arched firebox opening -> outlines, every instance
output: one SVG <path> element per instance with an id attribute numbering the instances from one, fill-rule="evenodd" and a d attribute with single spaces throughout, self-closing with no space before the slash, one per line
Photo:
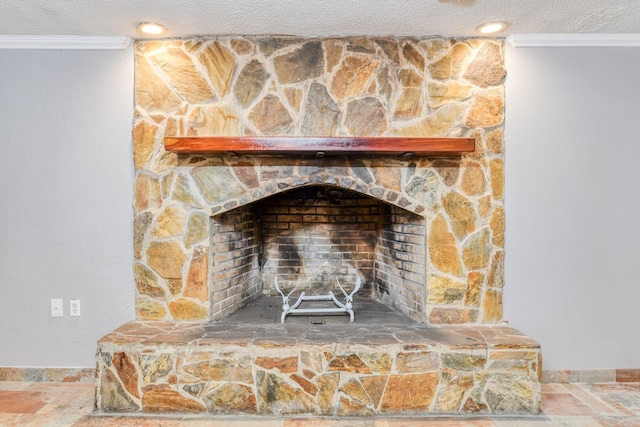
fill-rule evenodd
<path id="1" fill-rule="evenodd" d="M 283 292 L 287 293 L 297 286 L 294 296 L 304 291 L 308 295 L 319 295 L 338 290 L 338 281 L 347 290 L 353 289 L 358 277 L 363 285 L 355 298 L 372 298 L 418 321 L 426 321 L 426 227 L 425 218 L 367 195 L 343 188 L 329 185 L 310 185 L 283 192 L 212 217 L 211 302 L 212 319 L 217 320 L 227 316 L 261 296 L 279 296 L 275 286 L 276 277 Z"/>

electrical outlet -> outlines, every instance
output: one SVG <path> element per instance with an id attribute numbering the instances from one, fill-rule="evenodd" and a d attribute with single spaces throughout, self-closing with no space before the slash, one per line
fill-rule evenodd
<path id="1" fill-rule="evenodd" d="M 63 312 L 63 300 L 61 299 L 51 299 L 51 317 L 63 317 L 64 313 Z"/>
<path id="2" fill-rule="evenodd" d="M 70 316 L 77 317 L 81 316 L 80 305 L 80 300 L 78 299 L 71 299 L 70 302 Z"/>

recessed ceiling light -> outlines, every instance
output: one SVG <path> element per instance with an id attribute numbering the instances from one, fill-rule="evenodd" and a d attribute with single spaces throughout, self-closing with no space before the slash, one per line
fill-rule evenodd
<path id="1" fill-rule="evenodd" d="M 478 27 L 476 31 L 480 34 L 484 35 L 495 34 L 503 31 L 507 28 L 507 24 L 504 22 L 491 22 L 482 25 Z"/>
<path id="2" fill-rule="evenodd" d="M 145 22 L 138 25 L 137 28 L 138 33 L 145 36 L 159 36 L 163 35 L 167 33 L 167 28 L 160 24 L 151 22 Z"/>

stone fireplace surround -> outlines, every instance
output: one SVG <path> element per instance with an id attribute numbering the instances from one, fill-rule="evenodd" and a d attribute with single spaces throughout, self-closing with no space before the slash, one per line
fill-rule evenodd
<path id="1" fill-rule="evenodd" d="M 269 414 L 374 415 L 380 413 L 537 412 L 541 363 L 538 343 L 502 323 L 503 256 L 503 41 L 490 39 L 382 38 L 311 39 L 231 36 L 143 42 L 136 43 L 136 116 L 133 134 L 135 171 L 134 238 L 137 319 L 99 340 L 97 355 L 97 411 L 102 412 L 191 412 Z M 320 135 L 469 136 L 476 139 L 476 152 L 464 156 L 443 158 L 337 157 L 332 158 L 178 155 L 163 150 L 164 135 Z M 336 277 L 350 285 L 359 273 L 367 283 L 362 295 L 376 299 L 414 320 L 413 325 L 356 325 L 346 341 L 329 325 L 323 331 L 301 330 L 299 325 L 234 324 L 229 316 L 262 294 L 271 294 L 275 273 L 289 284 L 302 275 L 308 287 L 324 286 Z M 344 206 L 335 212 L 323 197 L 308 198 L 310 194 L 334 194 Z M 334 245 L 327 251 L 318 250 L 324 238 Z M 361 240 L 349 242 L 349 232 Z M 309 339 L 317 332 L 326 338 Z M 310 239 L 317 246 L 307 251 Z"/>

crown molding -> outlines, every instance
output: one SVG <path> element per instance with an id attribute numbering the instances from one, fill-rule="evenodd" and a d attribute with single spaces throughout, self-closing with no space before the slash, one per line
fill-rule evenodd
<path id="1" fill-rule="evenodd" d="M 42 36 L 20 35 L 0 35 L 0 49 L 46 50 L 121 50 L 126 48 L 130 44 L 131 38 L 124 36 Z"/>
<path id="2" fill-rule="evenodd" d="M 513 34 L 507 38 L 512 47 L 610 47 L 640 47 L 640 34 L 636 33 L 612 34 L 580 33 L 540 33 L 538 34 Z"/>

